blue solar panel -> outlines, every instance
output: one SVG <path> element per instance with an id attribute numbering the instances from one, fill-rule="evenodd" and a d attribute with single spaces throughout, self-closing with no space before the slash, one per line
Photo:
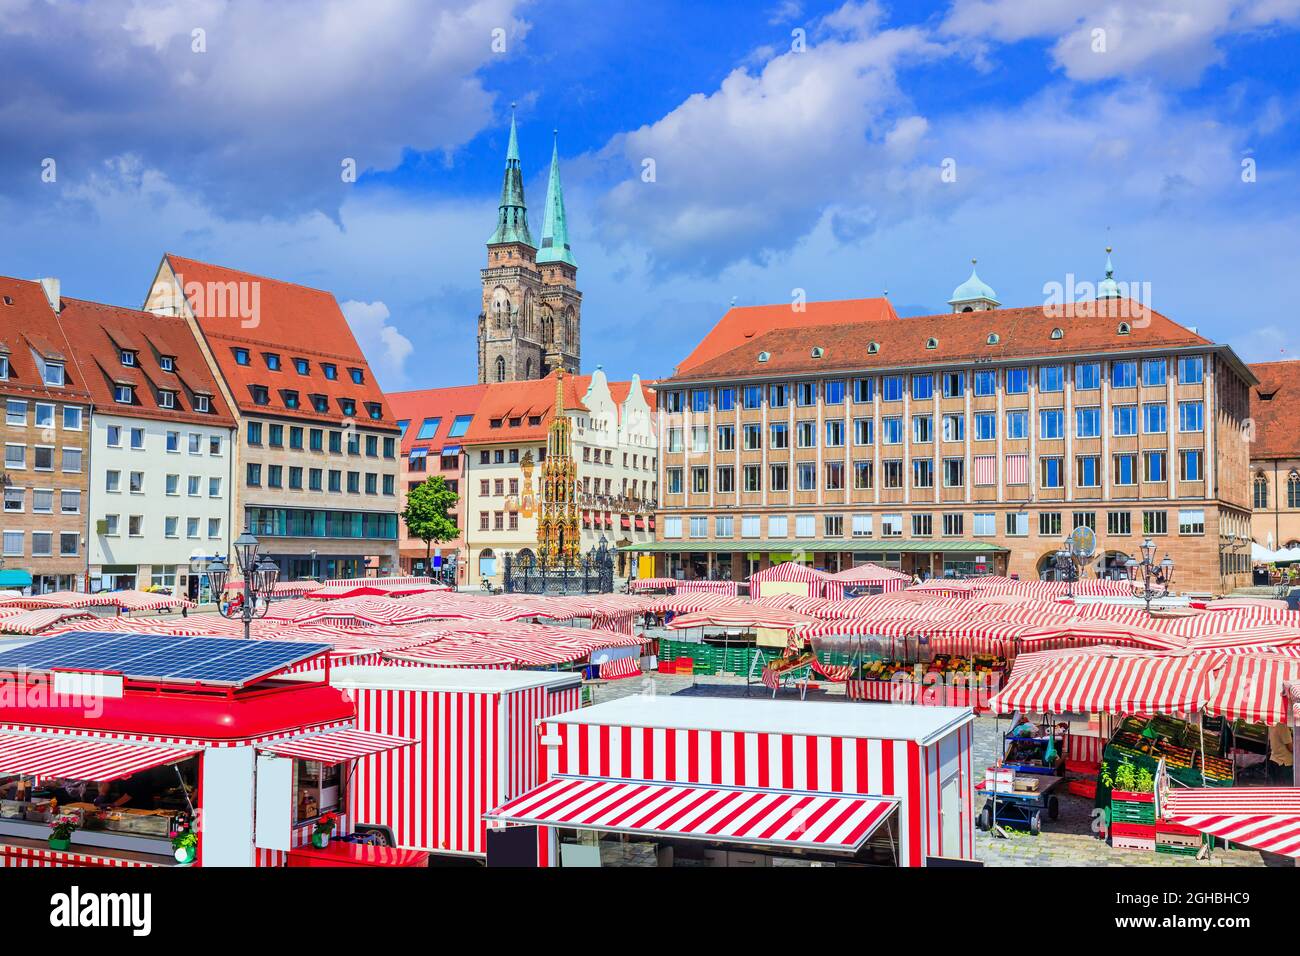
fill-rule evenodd
<path id="1" fill-rule="evenodd" d="M 248 641 L 234 638 L 184 637 L 123 633 L 71 632 L 38 641 L 0 654 L 0 671 L 69 669 L 121 673 L 128 677 L 241 686 L 328 650 L 330 645 L 280 641 Z"/>

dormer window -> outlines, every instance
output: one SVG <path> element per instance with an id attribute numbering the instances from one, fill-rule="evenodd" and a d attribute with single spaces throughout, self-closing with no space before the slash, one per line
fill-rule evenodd
<path id="1" fill-rule="evenodd" d="M 926 344 L 926 348 L 930 350 L 937 349 L 939 343 L 937 338 L 932 337 L 927 340 Z"/>
<path id="2" fill-rule="evenodd" d="M 116 403 L 130 405 L 134 403 L 134 387 L 127 384 L 116 384 L 114 387 L 114 399 Z"/>
<path id="3" fill-rule="evenodd" d="M 52 387 L 63 387 L 66 383 L 65 367 L 63 363 L 54 361 L 44 360 L 42 372 L 44 385 Z"/>
<path id="4" fill-rule="evenodd" d="M 322 363 L 322 370 L 325 376 L 329 380 L 336 380 L 338 376 L 337 366 L 331 363 Z"/>
<path id="5" fill-rule="evenodd" d="M 372 420 L 382 420 L 382 406 L 380 403 L 372 402 L 367 404 L 367 409 L 369 416 Z"/>
<path id="6" fill-rule="evenodd" d="M 765 363 L 769 361 L 770 357 L 770 353 L 765 351 L 764 352 L 760 352 L 757 359 L 759 363 Z"/>
<path id="7" fill-rule="evenodd" d="M 509 426 L 512 428 L 520 427 L 522 423 L 522 417 L 513 417 L 509 419 Z"/>
<path id="8" fill-rule="evenodd" d="M 281 359 L 279 354 L 275 353 L 263 353 L 268 369 L 272 371 L 281 371 Z"/>
<path id="9" fill-rule="evenodd" d="M 1124 322 L 1119 324 L 1117 334 L 1122 335 L 1129 335 L 1131 331 L 1130 323 Z"/>
<path id="10" fill-rule="evenodd" d="M 304 358 L 294 358 L 295 371 L 300 375 L 308 375 L 310 371 L 310 361 Z"/>
<path id="11" fill-rule="evenodd" d="M 353 383 L 359 385 L 364 384 L 364 374 L 362 369 L 358 368 L 349 368 L 349 373 Z"/>
<path id="12" fill-rule="evenodd" d="M 310 396 L 315 411 L 323 414 L 328 412 L 328 397 L 322 394 L 314 394 Z"/>
<path id="13" fill-rule="evenodd" d="M 824 349 L 821 347 L 813 347 L 811 351 L 811 357 L 814 359 L 821 359 L 824 355 Z"/>
<path id="14" fill-rule="evenodd" d="M 164 355 L 159 358 L 160 367 L 163 372 L 175 372 L 175 360 L 173 356 L 168 355 Z"/>
<path id="15" fill-rule="evenodd" d="M 250 354 L 248 349 L 244 348 L 233 348 L 232 351 L 237 364 L 243 366 L 248 366 L 250 363 Z"/>
<path id="16" fill-rule="evenodd" d="M 1052 340 L 1059 340 L 1063 339 L 1063 330 L 1059 328 L 1054 328 L 1051 332 L 1050 336 Z"/>
<path id="17" fill-rule="evenodd" d="M 6 295 L 3 298 L 3 304 L 7 306 L 12 306 L 14 302 L 13 297 Z"/>
<path id="18" fill-rule="evenodd" d="M 125 367 L 136 367 L 137 363 L 137 355 L 135 351 L 130 349 L 119 349 L 119 356 L 121 364 Z"/>
<path id="19" fill-rule="evenodd" d="M 165 409 L 174 409 L 176 406 L 176 393 L 170 390 L 163 389 L 159 391 L 159 407 Z"/>
<path id="20" fill-rule="evenodd" d="M 209 413 L 211 409 L 210 399 L 208 395 L 198 394 L 194 396 L 194 411 L 202 413 Z"/>
<path id="21" fill-rule="evenodd" d="M 340 403 L 340 406 L 344 415 L 351 417 L 355 415 L 356 409 L 355 400 L 348 398 L 339 399 Z"/>
<path id="22" fill-rule="evenodd" d="M 10 371 L 9 358 L 9 354 L 0 354 L 0 380 L 8 380 Z"/>
<path id="23" fill-rule="evenodd" d="M 986 343 L 987 345 L 991 346 L 999 344 L 1000 338 L 997 333 L 991 333 L 987 336 Z"/>
<path id="24" fill-rule="evenodd" d="M 250 388 L 254 403 L 258 405 L 269 405 L 269 391 L 266 386 L 258 385 L 253 385 Z"/>
<path id="25" fill-rule="evenodd" d="M 286 408 L 295 409 L 299 409 L 299 393 L 295 390 L 283 390 L 281 393 Z"/>
<path id="26" fill-rule="evenodd" d="M 874 354 L 878 353 L 880 347 L 878 342 L 872 341 L 868 343 L 867 350 L 868 354 Z"/>

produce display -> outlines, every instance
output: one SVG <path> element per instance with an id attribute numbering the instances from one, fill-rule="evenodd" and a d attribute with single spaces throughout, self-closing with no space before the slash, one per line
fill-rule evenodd
<path id="1" fill-rule="evenodd" d="M 809 665 L 814 655 L 810 650 L 795 656 L 776 658 L 767 665 L 766 669 L 770 674 L 779 675 Z"/>
<path id="2" fill-rule="evenodd" d="M 1003 658 L 979 656 L 968 658 L 955 655 L 936 655 L 930 663 L 906 663 L 899 661 L 877 661 L 861 664 L 857 675 L 857 679 L 881 681 L 899 680 L 923 682 L 928 674 L 950 675 L 954 679 L 964 679 L 965 675 L 972 672 L 977 680 L 995 675 L 1004 675 L 1007 665 Z"/>
<path id="3" fill-rule="evenodd" d="M 1202 729 L 1195 724 L 1162 715 L 1152 718 L 1129 717 L 1125 719 L 1105 749 L 1102 768 L 1113 774 L 1125 763 L 1152 774 L 1162 757 L 1171 777 L 1187 785 L 1200 786 L 1204 770 L 1204 783 L 1213 786 L 1231 785 L 1234 779 L 1233 763 L 1219 755 L 1223 737 L 1216 722 L 1205 728 L 1204 738 L 1208 754 L 1200 753 Z M 1098 798 L 1099 803 L 1109 798 L 1100 792 Z"/>

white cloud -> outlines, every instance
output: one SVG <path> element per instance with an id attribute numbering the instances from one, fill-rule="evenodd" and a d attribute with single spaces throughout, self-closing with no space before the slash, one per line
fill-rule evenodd
<path id="1" fill-rule="evenodd" d="M 392 317 L 388 307 L 383 301 L 365 302 L 349 300 L 339 304 L 365 355 L 381 384 L 405 381 L 405 363 L 414 350 L 413 343 L 388 321 Z"/>

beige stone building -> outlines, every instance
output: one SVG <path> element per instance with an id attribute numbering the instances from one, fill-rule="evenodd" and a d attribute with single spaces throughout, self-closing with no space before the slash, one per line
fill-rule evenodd
<path id="1" fill-rule="evenodd" d="M 731 309 L 668 380 L 657 383 L 661 493 L 657 541 L 650 548 L 660 574 L 742 578 L 770 564 L 795 557 L 831 571 L 867 560 L 929 575 L 993 573 L 1033 578 L 1050 573 L 1052 557 L 1075 526 L 1095 530 L 1099 552 L 1087 575 L 1119 576 L 1147 537 L 1176 561 L 1178 588 L 1219 594 L 1249 581 L 1246 418 L 1253 375 L 1233 351 L 1122 295 L 1109 272 L 1096 301 L 1056 307 L 1004 308 L 975 274 L 954 292 L 948 314 L 899 319 L 883 299 L 808 304 L 804 312 L 781 306 Z"/>
<path id="2" fill-rule="evenodd" d="M 1250 366 L 1260 382 L 1251 392 L 1250 492 L 1253 511 L 1251 532 L 1254 542 L 1268 551 L 1300 548 L 1300 361 L 1292 360 L 1257 364 Z"/>

